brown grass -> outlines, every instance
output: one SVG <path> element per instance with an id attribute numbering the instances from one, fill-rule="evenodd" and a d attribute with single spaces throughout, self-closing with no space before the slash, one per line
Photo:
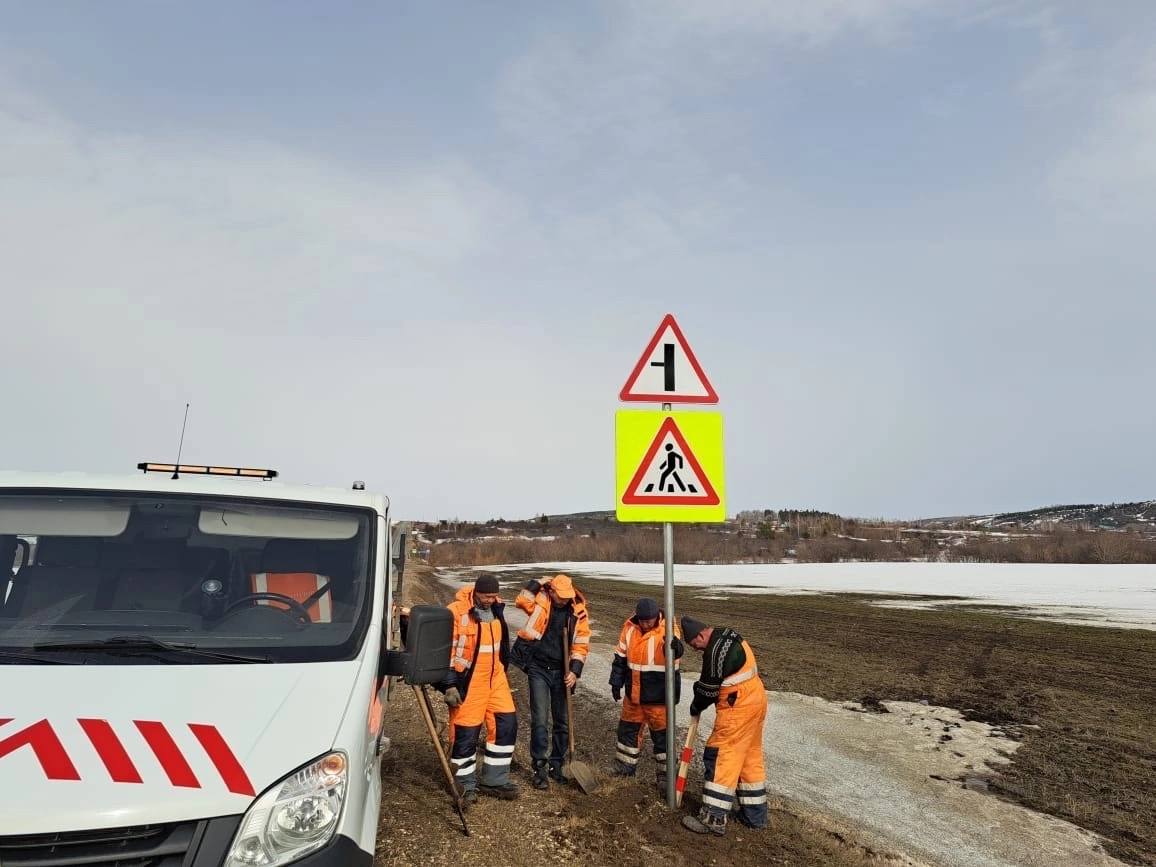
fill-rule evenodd
<path id="1" fill-rule="evenodd" d="M 803 522 L 791 532 L 763 527 L 744 529 L 679 525 L 677 543 L 679 562 L 696 563 L 779 562 L 785 559 L 819 563 L 854 561 L 891 562 L 917 560 L 952 562 L 1062 563 L 1156 563 L 1156 541 L 1125 531 L 1056 530 L 1039 534 L 983 535 L 955 535 L 911 532 L 896 526 L 856 524 L 827 519 Z M 548 542 L 526 538 L 454 538 L 447 535 L 431 547 L 429 563 L 440 566 L 492 565 L 541 562 L 662 562 L 662 537 L 660 527 L 610 524 L 603 529 L 584 532 L 549 529 L 560 534 Z"/>

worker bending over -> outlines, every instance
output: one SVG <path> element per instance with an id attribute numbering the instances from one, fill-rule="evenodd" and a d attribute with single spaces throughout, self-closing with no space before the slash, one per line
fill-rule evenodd
<path id="1" fill-rule="evenodd" d="M 449 708 L 451 759 L 456 781 L 463 788 L 463 806 L 476 802 L 478 793 L 509 800 L 518 797 L 518 787 L 510 781 L 509 772 L 517 735 L 516 710 L 507 677 L 509 649 L 508 631 L 504 618 L 504 606 L 499 597 L 499 585 L 495 576 L 487 574 L 479 576 L 472 587 L 463 587 L 448 607 L 454 616 L 451 671 L 446 681 L 438 685 Z M 483 723 L 487 728 L 480 787 L 476 772 L 478 739 Z"/>
<path id="2" fill-rule="evenodd" d="M 558 782 L 565 782 L 562 767 L 567 758 L 569 730 L 565 689 L 573 691 L 588 654 L 591 633 L 585 599 L 567 575 L 556 575 L 553 579 L 528 581 L 515 604 L 529 615 L 525 626 L 519 630 L 511 655 L 516 665 L 527 672 L 531 711 L 531 755 L 534 773 L 533 784 L 536 789 L 548 789 L 548 777 Z M 552 718 L 552 746 L 547 729 L 547 718 Z M 565 650 L 567 641 L 570 650 L 568 659 Z"/>
<path id="3" fill-rule="evenodd" d="M 683 816 L 682 825 L 695 832 L 724 835 L 729 812 L 737 808 L 738 820 L 752 828 L 766 828 L 768 814 L 763 753 L 763 727 L 767 712 L 767 698 L 751 646 L 731 628 L 713 628 L 690 617 L 681 620 L 683 634 L 688 644 L 704 654 L 700 679 L 695 683 L 690 715 L 697 718 L 708 706 L 716 705 L 715 723 L 703 753 L 704 775 L 702 806 L 698 816 Z"/>
<path id="4" fill-rule="evenodd" d="M 656 777 L 660 791 L 666 784 L 668 746 L 665 673 L 666 655 L 664 651 L 665 618 L 655 599 L 643 598 L 638 601 L 633 615 L 623 623 L 613 660 L 609 681 L 615 701 L 623 700 L 621 716 L 618 726 L 615 762 L 615 773 L 622 776 L 635 776 L 641 752 L 644 725 L 649 729 L 657 768 Z M 680 639 L 681 630 L 676 623 L 672 640 L 675 674 L 675 704 L 679 701 L 681 693 L 680 659 L 685 649 Z"/>

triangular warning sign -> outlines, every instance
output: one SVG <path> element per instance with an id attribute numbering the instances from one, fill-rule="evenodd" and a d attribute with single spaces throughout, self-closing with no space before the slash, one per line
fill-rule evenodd
<path id="1" fill-rule="evenodd" d="M 720 498 L 673 418 L 668 417 L 664 421 L 622 496 L 622 503 L 628 505 L 693 505 L 704 506 L 719 505 Z"/>
<path id="2" fill-rule="evenodd" d="M 672 314 L 667 314 L 648 344 L 620 392 L 620 401 L 670 402 L 711 404 L 718 403 L 718 397 Z"/>

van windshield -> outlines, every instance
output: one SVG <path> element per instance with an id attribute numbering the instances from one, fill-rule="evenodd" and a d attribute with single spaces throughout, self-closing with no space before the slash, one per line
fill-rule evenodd
<path id="1" fill-rule="evenodd" d="M 105 664 L 205 664 L 231 662 L 309 662 L 355 657 L 368 624 L 372 590 L 371 537 L 374 529 L 373 512 L 351 508 L 289 505 L 254 499 L 67 493 L 0 493 L 0 664 L 40 663 Z"/>

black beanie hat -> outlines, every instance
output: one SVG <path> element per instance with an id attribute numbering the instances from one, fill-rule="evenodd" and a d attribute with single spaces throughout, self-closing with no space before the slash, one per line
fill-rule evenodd
<path id="1" fill-rule="evenodd" d="M 697 636 L 704 630 L 710 627 L 706 624 L 687 616 L 681 617 L 681 626 L 684 640 L 689 641 Z"/>
<path id="2" fill-rule="evenodd" d="M 479 576 L 476 580 L 474 586 L 474 592 L 479 593 L 498 593 L 500 589 L 498 580 L 494 575 L 486 573 Z"/>
<path id="3" fill-rule="evenodd" d="M 657 603 L 653 598 L 645 597 L 638 600 L 635 613 L 638 620 L 650 620 L 658 617 L 659 608 Z"/>

